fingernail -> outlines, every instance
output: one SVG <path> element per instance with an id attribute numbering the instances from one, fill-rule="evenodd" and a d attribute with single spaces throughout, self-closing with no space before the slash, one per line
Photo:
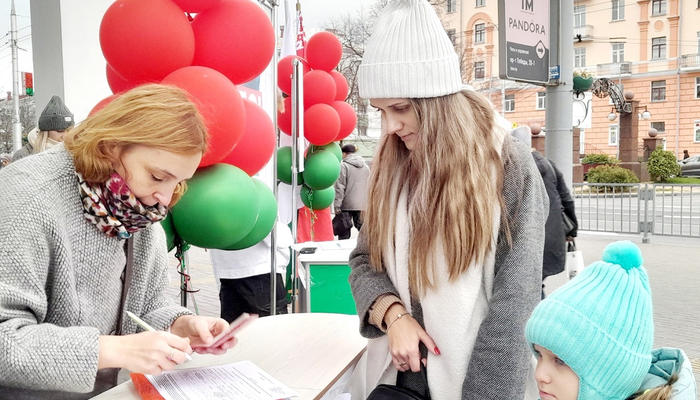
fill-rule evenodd
<path id="1" fill-rule="evenodd" d="M 434 353 L 437 355 L 440 355 L 441 354 L 439 349 L 437 348 L 439 347 L 435 347 L 434 349 Z"/>

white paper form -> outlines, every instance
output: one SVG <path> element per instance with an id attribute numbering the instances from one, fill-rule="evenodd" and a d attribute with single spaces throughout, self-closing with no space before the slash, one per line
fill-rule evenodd
<path id="1" fill-rule="evenodd" d="M 298 394 L 274 378 L 250 361 L 243 361 L 225 365 L 165 372 L 159 375 L 145 375 L 158 391 L 165 400 L 203 400 L 220 399 L 243 400 L 276 400 L 299 396 Z"/>

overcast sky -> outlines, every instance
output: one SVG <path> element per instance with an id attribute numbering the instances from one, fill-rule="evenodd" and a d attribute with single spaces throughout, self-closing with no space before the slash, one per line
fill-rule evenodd
<path id="1" fill-rule="evenodd" d="M 354 14 L 362 7 L 369 8 L 376 0 L 301 0 L 302 13 L 305 29 L 309 31 L 317 31 L 329 23 L 332 18 L 337 18 L 347 14 Z M 12 89 L 12 61 L 10 45 L 10 20 L 11 0 L 0 0 L 0 96 L 4 97 L 5 92 Z M 33 72 L 31 47 L 30 6 L 30 0 L 15 0 L 15 5 L 17 17 L 18 39 L 20 48 L 27 51 L 18 51 L 19 71 Z M 297 0 L 288 0 L 294 5 Z M 280 0 L 280 5 L 283 9 L 284 3 Z M 284 18 L 282 13 L 279 18 Z"/>

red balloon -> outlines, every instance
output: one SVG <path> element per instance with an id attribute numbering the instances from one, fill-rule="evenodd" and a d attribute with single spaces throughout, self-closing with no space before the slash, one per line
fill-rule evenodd
<path id="1" fill-rule="evenodd" d="M 326 71 L 331 71 L 337 66 L 341 59 L 343 51 L 341 43 L 335 35 L 326 31 L 315 33 L 308 41 L 305 50 L 305 55 L 308 62 L 312 69 L 318 69 Z"/>
<path id="2" fill-rule="evenodd" d="M 322 103 L 330 105 L 334 100 L 336 93 L 335 79 L 327 72 L 319 70 L 314 70 L 304 75 L 303 79 L 304 97 L 304 107 L 306 109 L 316 104 Z"/>
<path id="3" fill-rule="evenodd" d="M 291 136 L 292 128 L 292 110 L 291 97 L 284 98 L 284 110 L 283 114 L 278 112 L 278 116 L 277 120 L 278 128 L 284 133 Z"/>
<path id="4" fill-rule="evenodd" d="M 174 3 L 180 7 L 184 12 L 191 13 L 199 13 L 203 12 L 216 5 L 220 0 L 170 0 Z"/>
<path id="5" fill-rule="evenodd" d="M 335 70 L 331 70 L 330 74 L 333 78 L 336 84 L 336 92 L 334 100 L 339 101 L 345 101 L 348 94 L 349 87 L 346 79 L 343 74 Z"/>
<path id="6" fill-rule="evenodd" d="M 334 101 L 331 105 L 335 110 L 338 114 L 340 118 L 340 127 L 339 132 L 334 141 L 338 141 L 344 139 L 352 133 L 356 125 L 357 121 L 357 116 L 353 107 L 349 104 L 345 102 L 341 101 Z"/>
<path id="7" fill-rule="evenodd" d="M 87 116 L 91 116 L 103 108 L 118 96 L 120 94 L 113 94 L 98 102 L 91 110 Z"/>
<path id="8" fill-rule="evenodd" d="M 195 38 L 189 21 L 181 9 L 170 0 L 116 0 L 106 11 L 101 21 L 99 37 L 102 51 L 109 65 L 120 76 L 128 81 L 138 82 L 159 81 L 172 72 L 180 68 L 191 65 L 195 52 Z"/>
<path id="9" fill-rule="evenodd" d="M 193 65 L 199 65 L 212 68 L 227 76 L 235 85 L 247 82 L 258 76 L 266 69 L 272 58 L 276 43 L 274 30 L 269 18 L 256 1 L 246 0 L 220 0 L 215 6 L 197 15 L 192 23 L 196 44 Z"/>
<path id="10" fill-rule="evenodd" d="M 113 93 L 117 93 L 124 92 L 139 85 L 146 82 L 135 82 L 129 81 L 119 76 L 107 63 L 106 68 L 106 75 L 108 84 L 110 88 Z"/>
<path id="11" fill-rule="evenodd" d="M 168 75 L 161 83 L 166 84 L 172 84 L 185 90 L 193 97 L 206 123 L 208 130 L 208 148 L 199 165 L 200 168 L 217 163 L 229 154 L 235 145 L 240 139 L 245 126 L 245 106 L 237 88 L 231 81 L 222 74 L 210 68 L 195 66 L 190 66 L 178 70 Z"/>
<path id="12" fill-rule="evenodd" d="M 327 104 L 315 104 L 304 111 L 304 137 L 312 144 L 320 146 L 325 145 L 333 141 L 339 132 L 341 124 L 340 117 L 333 107 Z"/>
<path id="13" fill-rule="evenodd" d="M 269 161 L 275 151 L 276 145 L 276 137 L 274 127 L 271 119 L 267 113 L 259 106 L 251 101 L 244 99 L 243 102 L 245 107 L 246 117 L 246 122 L 244 131 L 240 140 L 235 146 L 229 155 L 224 158 L 221 162 L 230 164 L 238 167 L 247 173 L 251 177 L 261 170 Z"/>
<path id="14" fill-rule="evenodd" d="M 293 59 L 299 59 L 302 64 L 302 70 L 304 75 L 308 73 L 311 69 L 308 64 L 306 60 L 298 56 L 293 55 L 289 55 L 281 59 L 278 63 L 278 86 L 282 92 L 286 94 L 291 95 L 291 90 L 292 82 L 291 78 L 293 70 L 293 65 L 292 63 Z"/>

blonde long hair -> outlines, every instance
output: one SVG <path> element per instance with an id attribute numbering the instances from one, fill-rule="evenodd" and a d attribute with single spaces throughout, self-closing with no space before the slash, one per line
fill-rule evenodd
<path id="1" fill-rule="evenodd" d="M 672 396 L 673 392 L 672 385 L 679 380 L 679 375 L 673 374 L 670 378 L 667 383 L 661 386 L 651 389 L 642 392 L 636 393 L 628 399 L 641 400 L 670 400 Z"/>
<path id="2" fill-rule="evenodd" d="M 178 154 L 205 153 L 207 146 L 207 128 L 196 106 L 185 91 L 173 86 L 157 84 L 145 84 L 137 87 L 117 97 L 103 108 L 66 132 L 64 139 L 65 147 L 73 156 L 76 170 L 88 182 L 105 182 L 114 170 L 109 153 L 110 147 L 115 146 L 143 145 Z M 170 205 L 175 204 L 187 189 L 184 181 L 177 185 Z"/>
<path id="3" fill-rule="evenodd" d="M 504 168 L 499 149 L 495 147 L 495 131 L 502 128 L 497 126 L 491 105 L 479 94 L 469 91 L 462 92 L 436 98 L 410 99 L 419 124 L 419 130 L 415 149 L 410 152 L 395 134 L 384 132 L 372 164 L 368 193 L 368 204 L 362 229 L 367 236 L 371 264 L 379 271 L 384 270 L 383 257 L 389 240 L 393 240 L 395 232 L 395 221 L 390 221 L 390 210 L 397 205 L 392 189 L 396 180 L 409 187 L 409 238 L 410 248 L 408 258 L 409 283 L 412 294 L 421 294 L 434 287 L 434 267 L 439 239 L 441 239 L 451 282 L 466 271 L 471 263 L 481 264 L 492 249 L 492 238 L 495 222 L 493 216 L 497 209 L 505 209 L 502 191 Z M 501 221 L 505 223 L 505 213 L 501 213 Z"/>

